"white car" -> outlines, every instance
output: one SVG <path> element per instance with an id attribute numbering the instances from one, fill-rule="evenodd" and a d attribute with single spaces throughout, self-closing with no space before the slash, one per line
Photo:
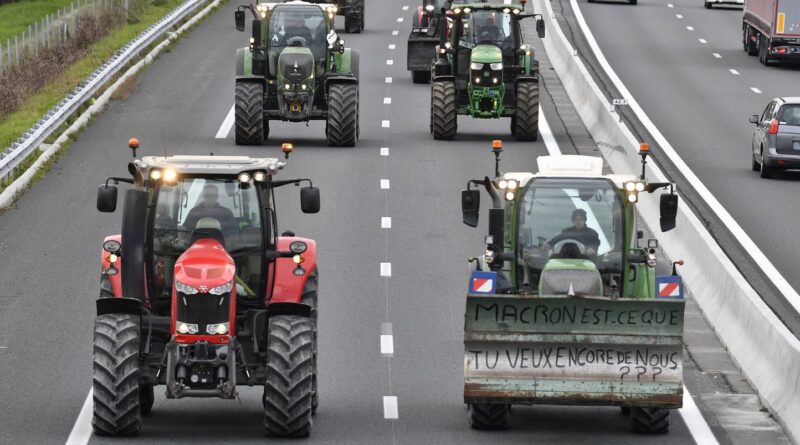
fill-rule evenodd
<path id="1" fill-rule="evenodd" d="M 705 8 L 710 9 L 711 9 L 714 4 L 739 5 L 743 6 L 744 2 L 744 0 L 705 0 Z"/>

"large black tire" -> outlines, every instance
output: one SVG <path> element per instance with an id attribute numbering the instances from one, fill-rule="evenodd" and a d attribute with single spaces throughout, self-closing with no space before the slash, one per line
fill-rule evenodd
<path id="1" fill-rule="evenodd" d="M 507 428 L 510 417 L 510 405 L 502 404 L 470 404 L 468 408 L 468 420 L 472 428 L 482 430 L 497 430 Z"/>
<path id="2" fill-rule="evenodd" d="M 412 79 L 413 83 L 418 84 L 426 84 L 430 82 L 431 76 L 431 70 L 425 70 L 423 71 L 412 71 Z"/>
<path id="3" fill-rule="evenodd" d="M 755 153 L 751 153 L 751 167 L 752 171 L 759 172 L 761 169 L 761 165 L 755 156 Z"/>
<path id="4" fill-rule="evenodd" d="M 319 404 L 318 391 L 318 333 L 318 289 L 319 281 L 318 270 L 315 268 L 309 276 L 304 288 L 300 303 L 307 305 L 311 308 L 311 318 L 313 326 L 313 362 L 312 385 L 312 415 L 315 414 Z"/>
<path id="5" fill-rule="evenodd" d="M 268 121 L 264 121 L 263 104 L 263 85 L 255 82 L 237 82 L 235 90 L 235 143 L 238 145 L 247 145 L 252 146 L 262 145 L 268 136 L 269 130 Z"/>
<path id="6" fill-rule="evenodd" d="M 654 408 L 648 408 L 632 407 L 630 411 L 630 424 L 633 432 L 643 434 L 663 434 L 668 432 L 669 428 L 669 417 L 670 411 L 666 409 Z"/>
<path id="7" fill-rule="evenodd" d="M 753 56 L 757 56 L 759 53 L 758 41 L 753 41 L 752 28 L 746 26 L 743 32 L 745 41 L 743 42 L 745 51 L 747 51 L 748 55 Z"/>
<path id="8" fill-rule="evenodd" d="M 758 52 L 759 50 L 759 60 L 763 65 L 767 66 L 770 62 L 768 51 L 768 45 L 767 38 L 762 34 L 759 39 Z"/>
<path id="9" fill-rule="evenodd" d="M 632 5 L 636 5 L 638 4 L 638 0 L 629 0 L 629 4 Z"/>
<path id="10" fill-rule="evenodd" d="M 534 141 L 538 140 L 539 97 L 538 82 L 519 82 L 517 88 L 517 99 L 515 115 L 512 118 L 512 133 L 518 141 Z"/>
<path id="11" fill-rule="evenodd" d="M 313 323 L 310 318 L 298 316 L 282 315 L 270 317 L 268 328 L 268 349 L 264 403 L 265 416 L 264 425 L 266 435 L 276 437 L 308 437 L 312 424 L 312 387 L 313 365 Z"/>
<path id="12" fill-rule="evenodd" d="M 708 2 L 710 1 L 705 1 L 705 5 L 704 5 L 706 9 L 712 9 L 712 3 Z"/>
<path id="13" fill-rule="evenodd" d="M 358 127 L 359 113 L 358 84 L 354 83 L 334 83 L 329 87 L 328 98 L 328 112 L 326 130 L 326 135 L 329 146 L 354 146 L 358 138 L 359 129 Z"/>
<path id="14" fill-rule="evenodd" d="M 774 170 L 774 168 L 767 166 L 765 160 L 764 154 L 762 149 L 761 155 L 760 170 L 760 177 L 766 179 L 772 178 Z"/>
<path id="15" fill-rule="evenodd" d="M 140 398 L 141 391 L 139 378 L 140 320 L 138 316 L 123 314 L 109 314 L 96 317 L 94 328 L 93 377 L 93 416 L 92 425 L 95 433 L 101 435 L 134 435 L 141 429 L 142 421 Z"/>
<path id="16" fill-rule="evenodd" d="M 432 85 L 431 102 L 431 115 L 430 130 L 433 135 L 434 139 L 445 140 L 449 140 L 453 139 L 457 131 L 457 121 L 456 90 L 454 82 L 448 81 L 434 81 Z"/>

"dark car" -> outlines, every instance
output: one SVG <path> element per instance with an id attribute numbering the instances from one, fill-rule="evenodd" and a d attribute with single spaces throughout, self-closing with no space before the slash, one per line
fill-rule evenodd
<path id="1" fill-rule="evenodd" d="M 755 115 L 751 116 L 750 122 L 757 125 L 752 140 L 752 171 L 760 171 L 761 178 L 770 178 L 775 171 L 790 169 L 800 169 L 800 97 L 774 98 L 767 106 L 761 116 Z"/>

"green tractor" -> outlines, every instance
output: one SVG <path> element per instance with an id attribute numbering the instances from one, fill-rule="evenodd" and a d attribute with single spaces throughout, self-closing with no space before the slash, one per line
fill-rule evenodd
<path id="1" fill-rule="evenodd" d="M 354 146 L 359 136 L 358 82 L 359 52 L 345 47 L 333 29 L 337 7 L 332 4 L 318 4 L 295 1 L 288 3 L 265 3 L 241 6 L 235 12 L 236 29 L 240 31 L 245 29 L 246 9 L 252 12 L 252 34 L 249 47 L 237 49 L 235 101 L 235 140 L 237 145 L 261 145 L 269 136 L 269 120 L 279 120 L 293 122 L 308 122 L 312 120 L 326 120 L 326 135 L 329 146 Z"/>
<path id="2" fill-rule="evenodd" d="M 453 140 L 457 131 L 457 115 L 465 115 L 482 119 L 511 118 L 511 133 L 520 141 L 534 141 L 538 139 L 539 81 L 538 65 L 530 45 L 524 43 L 522 38 L 521 21 L 532 16 L 537 18 L 536 27 L 539 38 L 543 38 L 545 34 L 544 22 L 539 14 L 524 13 L 524 0 L 519 4 L 472 3 L 451 5 L 450 11 L 453 23 L 448 36 L 442 32 L 440 44 L 437 48 L 438 56 L 433 68 L 430 129 L 435 139 Z"/>
<path id="3" fill-rule="evenodd" d="M 660 198 L 662 232 L 675 228 L 678 200 L 671 183 L 647 183 L 643 172 L 648 151 L 642 147 L 642 176 L 603 174 L 603 159 L 584 156 L 545 156 L 538 158 L 538 173 L 499 173 L 499 161 L 502 143 L 495 141 L 496 170 L 494 179 L 471 180 L 462 194 L 463 223 L 476 228 L 479 219 L 480 191 L 472 186 L 484 188 L 491 198 L 485 254 L 469 260 L 473 267 L 466 301 L 464 347 L 464 400 L 469 409 L 468 420 L 474 429 L 506 428 L 512 404 L 604 405 L 621 406 L 635 433 L 662 433 L 668 430 L 670 409 L 681 408 L 683 395 L 682 352 L 684 302 L 682 283 L 674 262 L 671 275 L 656 275 L 658 241 L 650 238 L 644 247 L 639 244 L 644 232 L 637 231 L 635 206 L 643 194 L 669 188 Z"/>

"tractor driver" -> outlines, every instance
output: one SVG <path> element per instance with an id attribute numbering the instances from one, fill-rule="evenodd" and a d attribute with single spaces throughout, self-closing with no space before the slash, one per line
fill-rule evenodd
<path id="1" fill-rule="evenodd" d="M 483 25 L 479 28 L 477 33 L 478 39 L 478 43 L 485 42 L 494 42 L 498 40 L 500 36 L 500 31 L 495 22 L 495 18 L 493 15 L 486 18 Z"/>
<path id="2" fill-rule="evenodd" d="M 548 250 L 557 242 L 561 240 L 576 240 L 584 244 L 586 256 L 593 257 L 597 254 L 597 250 L 600 243 L 598 233 L 593 229 L 586 225 L 587 219 L 587 214 L 585 210 L 581 209 L 577 209 L 572 212 L 572 221 L 573 225 L 564 228 L 560 234 L 554 237 L 543 246 L 544 250 Z M 581 258 L 580 250 L 574 243 L 566 242 L 562 247 L 558 255 L 562 258 Z"/>
<path id="3" fill-rule="evenodd" d="M 296 37 L 302 38 L 305 42 L 300 42 L 296 40 L 292 42 L 292 45 L 299 46 L 305 46 L 307 47 L 311 45 L 313 38 L 311 31 L 306 25 L 306 20 L 298 13 L 287 16 L 285 28 L 284 41 L 288 44 L 290 40 Z"/>
<path id="4" fill-rule="evenodd" d="M 222 206 L 218 203 L 219 193 L 216 185 L 208 183 L 204 185 L 201 196 L 202 200 L 193 208 L 189 212 L 184 222 L 184 227 L 189 230 L 196 230 L 198 221 L 204 218 L 212 218 L 219 222 L 223 232 L 229 231 L 236 226 L 234 216 L 230 209 Z"/>

